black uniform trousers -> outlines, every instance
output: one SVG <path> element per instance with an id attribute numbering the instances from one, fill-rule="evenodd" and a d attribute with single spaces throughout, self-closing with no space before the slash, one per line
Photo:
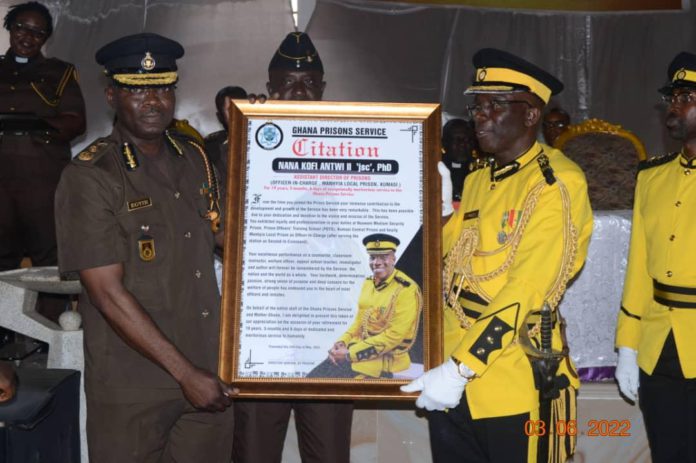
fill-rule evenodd
<path id="1" fill-rule="evenodd" d="M 460 402 L 455 408 L 444 411 L 434 411 L 428 413 L 428 420 L 432 457 L 434 463 L 527 463 L 529 438 L 525 433 L 525 424 L 530 418 L 530 413 L 492 418 L 473 419 L 467 403 L 465 391 Z"/>
<path id="2" fill-rule="evenodd" d="M 696 379 L 685 379 L 682 374 L 672 332 L 670 332 L 656 367 L 651 376 L 640 370 L 639 403 L 645 424 L 653 463 L 696 463 Z"/>
<path id="3" fill-rule="evenodd" d="M 291 411 L 294 411 L 300 454 L 303 463 L 349 463 L 353 402 L 347 401 L 267 400 L 234 400 L 235 423 L 233 449 L 233 463 L 281 463 L 282 453 Z"/>

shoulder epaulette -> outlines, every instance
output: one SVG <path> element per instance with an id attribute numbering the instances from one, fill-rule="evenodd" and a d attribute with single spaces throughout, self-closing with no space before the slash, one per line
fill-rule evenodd
<path id="1" fill-rule="evenodd" d="M 101 138 L 96 140 L 91 144 L 87 147 L 82 150 L 74 159 L 80 164 L 92 164 L 103 156 L 107 151 L 107 147 L 114 142 L 106 138 Z"/>
<path id="2" fill-rule="evenodd" d="M 412 283 L 398 276 L 395 276 L 394 279 L 395 280 L 403 286 L 405 287 L 409 287 L 411 284 Z"/>
<path id="3" fill-rule="evenodd" d="M 638 171 L 640 171 L 661 165 L 669 162 L 675 159 L 679 154 L 679 152 L 675 152 L 668 154 L 659 156 L 655 156 L 643 161 L 638 164 Z"/>

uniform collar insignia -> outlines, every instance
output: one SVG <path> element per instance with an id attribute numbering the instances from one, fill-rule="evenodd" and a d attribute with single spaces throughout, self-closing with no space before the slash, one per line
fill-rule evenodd
<path id="1" fill-rule="evenodd" d="M 539 144 L 536 141 L 529 149 L 517 158 L 509 163 L 498 168 L 495 163 L 491 163 L 491 180 L 496 182 L 512 175 L 522 169 L 543 152 Z"/>
<path id="2" fill-rule="evenodd" d="M 681 153 L 680 151 L 679 161 L 681 166 L 685 168 L 694 169 L 696 169 L 696 158 L 688 159 L 687 160 L 685 156 L 684 155 L 683 149 Z"/>
<path id="3" fill-rule="evenodd" d="M 529 149 L 519 156 L 513 161 L 506 164 L 500 167 L 496 166 L 495 162 L 491 164 L 491 182 L 497 182 L 517 172 L 532 161 L 543 152 L 539 143 L 535 142 Z"/>

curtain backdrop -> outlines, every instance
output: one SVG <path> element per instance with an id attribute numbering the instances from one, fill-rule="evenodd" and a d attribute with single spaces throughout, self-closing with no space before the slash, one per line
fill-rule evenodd
<path id="1" fill-rule="evenodd" d="M 663 111 L 656 89 L 666 81 L 666 66 L 674 55 L 681 50 L 696 51 L 696 14 L 687 6 L 682 12 L 610 13 L 578 13 L 487 10 L 469 7 L 408 4 L 362 0 L 318 0 L 308 30 L 319 50 L 326 67 L 326 99 L 337 100 L 412 102 L 440 102 L 449 114 L 464 116 L 466 101 L 462 93 L 472 78 L 471 56 L 477 49 L 490 46 L 502 48 L 523 56 L 556 74 L 564 82 L 567 89 L 550 103 L 567 109 L 575 122 L 592 116 L 620 124 L 635 133 L 646 143 L 649 153 L 659 154 L 678 146 L 663 131 Z M 101 45 L 121 35 L 145 31 L 157 32 L 179 40 L 187 50 L 181 62 L 177 117 L 186 118 L 204 133 L 218 130 L 213 102 L 214 93 L 224 85 L 240 85 L 252 92 L 265 91 L 266 66 L 282 37 L 293 28 L 288 0 L 183 1 L 179 0 L 110 0 L 68 1 L 48 0 L 48 4 L 56 19 L 55 34 L 46 45 L 46 53 L 77 64 L 88 106 L 88 132 L 75 148 L 108 131 L 112 118 L 103 98 L 104 79 L 92 56 Z M 4 6 L 15 1 L 0 0 Z"/>
<path id="2" fill-rule="evenodd" d="M 485 10 L 467 7 L 402 4 L 361 0 L 319 0 L 308 29 L 325 63 L 328 99 L 407 102 L 440 102 L 449 114 L 464 116 L 466 101 L 462 93 L 474 76 L 470 58 L 478 48 L 497 47 L 519 54 L 555 74 L 565 83 L 565 91 L 551 102 L 551 106 L 561 106 L 570 113 L 574 122 L 594 116 L 619 124 L 634 132 L 646 143 L 649 154 L 660 154 L 677 146 L 667 138 L 663 128 L 663 112 L 656 89 L 666 82 L 666 67 L 675 54 L 683 50 L 696 51 L 696 16 L 688 7 L 684 11 L 665 13 L 576 13 Z"/>
<path id="3" fill-rule="evenodd" d="M 45 49 L 46 55 L 57 57 L 75 64 L 79 70 L 82 89 L 87 103 L 88 131 L 73 147 L 73 153 L 95 138 L 109 133 L 113 116 L 104 99 L 103 90 L 106 82 L 101 69 L 94 60 L 94 54 L 101 46 L 120 36 L 142 32 L 154 32 L 178 40 L 185 47 L 185 56 L 178 62 L 180 77 L 177 93 L 176 117 L 187 119 L 204 134 L 221 129 L 215 116 L 214 97 L 218 90 L 227 85 L 240 85 L 250 92 L 264 91 L 267 78 L 267 66 L 279 43 L 293 28 L 289 2 L 282 0 L 238 0 L 232 1 L 198 0 L 185 1 L 177 0 L 98 0 L 58 1 L 45 1 L 54 16 L 55 30 Z"/>

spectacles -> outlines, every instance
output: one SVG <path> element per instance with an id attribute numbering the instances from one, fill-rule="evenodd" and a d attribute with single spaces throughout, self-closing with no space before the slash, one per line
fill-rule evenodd
<path id="1" fill-rule="evenodd" d="M 662 95 L 662 100 L 666 103 L 670 105 L 683 105 L 691 103 L 696 101 L 696 95 L 691 92 L 681 92 L 683 93 L 678 93 L 674 95 Z"/>
<path id="2" fill-rule="evenodd" d="M 36 39 L 44 40 L 48 37 L 48 32 L 44 30 L 34 28 L 27 25 L 23 23 L 18 22 L 13 25 L 14 31 L 29 35 Z"/>
<path id="3" fill-rule="evenodd" d="M 543 122 L 543 127 L 548 128 L 563 128 L 569 125 L 565 122 L 559 121 L 552 122 L 554 121 L 546 121 L 548 122 Z"/>
<path id="4" fill-rule="evenodd" d="M 500 100 L 494 99 L 489 103 L 483 104 L 479 104 L 467 105 L 467 109 L 471 117 L 473 117 L 484 112 L 498 114 L 504 111 L 509 105 L 514 104 L 526 104 L 529 108 L 532 105 L 528 102 L 523 100 Z"/>

